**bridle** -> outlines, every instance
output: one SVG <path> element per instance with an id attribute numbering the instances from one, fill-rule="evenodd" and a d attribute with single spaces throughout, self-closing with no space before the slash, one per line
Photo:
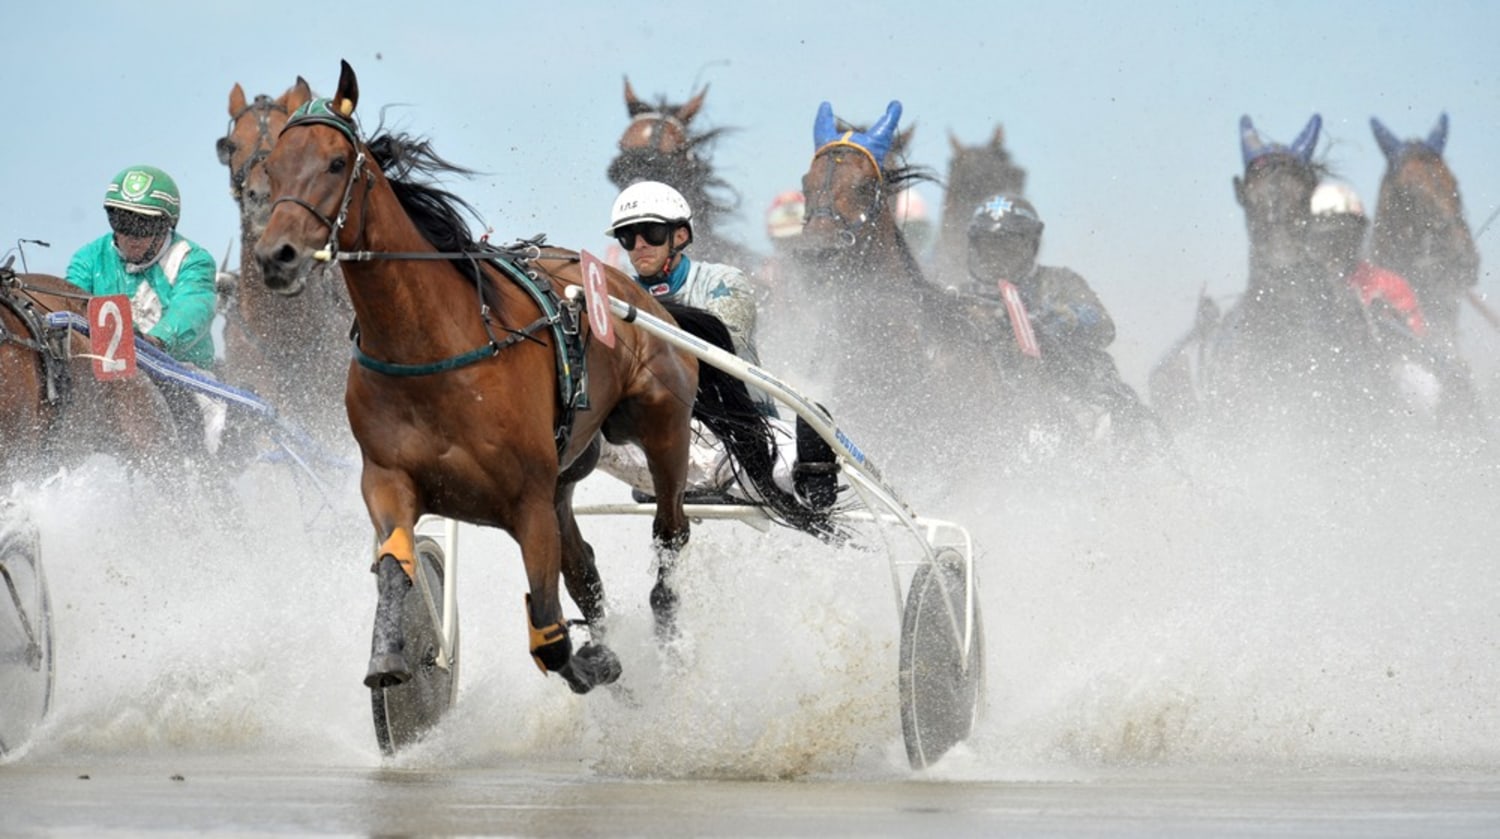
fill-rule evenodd
<path id="1" fill-rule="evenodd" d="M 305 209 L 329 230 L 329 238 L 324 248 L 314 254 L 321 261 L 333 261 L 339 257 L 338 237 L 347 220 L 349 208 L 353 198 L 355 185 L 365 173 L 367 157 L 364 145 L 359 140 L 352 126 L 345 120 L 329 112 L 311 111 L 302 111 L 287 122 L 283 129 L 283 134 L 294 127 L 320 125 L 334 128 L 349 141 L 355 153 L 352 169 L 346 182 L 337 212 L 333 217 L 327 216 L 315 205 L 299 196 L 285 195 L 276 198 L 272 203 L 272 210 L 282 202 L 293 203 Z M 363 237 L 368 201 L 362 207 L 359 241 Z M 366 196 L 374 185 L 372 176 L 364 176 Z"/>
<path id="2" fill-rule="evenodd" d="M 823 182 L 817 190 L 809 192 L 804 219 L 804 225 L 819 217 L 829 218 L 840 227 L 839 238 L 846 247 L 853 247 L 859 240 L 858 232 L 877 218 L 884 201 L 884 172 L 869 150 L 855 143 L 843 140 L 835 140 L 819 148 L 812 157 L 815 163 L 820 157 L 829 156 L 833 165 L 828 167 Z M 871 201 L 855 220 L 845 217 L 836 209 L 833 194 L 833 180 L 838 165 L 844 162 L 840 147 L 852 150 L 862 155 L 874 165 L 876 173 L 876 186 Z M 827 200 L 814 205 L 813 196 L 827 196 Z"/>
<path id="3" fill-rule="evenodd" d="M 258 94 L 254 101 L 231 116 L 227 133 L 220 141 L 221 145 L 227 145 L 239 120 L 249 113 L 254 112 L 257 120 L 257 136 L 255 145 L 250 156 L 237 168 L 231 169 L 231 183 L 232 193 L 237 202 L 241 200 L 245 182 L 251 169 L 269 156 L 274 145 L 274 141 L 269 124 L 270 116 L 273 111 L 288 115 L 287 108 L 265 94 Z"/>

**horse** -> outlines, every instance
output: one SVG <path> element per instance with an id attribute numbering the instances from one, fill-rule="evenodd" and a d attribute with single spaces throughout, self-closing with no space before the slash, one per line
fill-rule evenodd
<path id="1" fill-rule="evenodd" d="M 69 328 L 49 326 L 46 315 L 53 312 L 71 312 L 86 318 L 88 296 L 63 278 L 44 274 L 15 272 L 8 261 L 0 270 L 0 430 L 0 457 L 10 478 L 65 466 L 95 452 L 111 455 L 135 470 L 153 470 L 170 466 L 177 451 L 178 429 L 162 393 L 145 375 L 100 381 L 92 371 L 90 340 Z"/>
<path id="2" fill-rule="evenodd" d="M 571 506 L 575 487 L 599 459 L 599 438 L 640 446 L 650 466 L 656 508 L 651 531 L 659 568 L 650 598 L 659 636 L 672 636 L 676 598 L 670 577 L 690 536 L 683 504 L 692 418 L 698 418 L 723 440 L 760 492 L 774 492 L 771 431 L 743 385 L 629 322 L 614 322 L 614 350 L 598 337 L 565 289 L 583 282 L 579 254 L 534 240 L 506 251 L 475 242 L 462 215 L 471 207 L 420 177 L 468 173 L 434 154 L 428 141 L 390 132 L 364 140 L 354 119 L 359 90 L 354 69 L 344 61 L 334 97 L 312 101 L 293 114 L 265 163 L 273 197 L 269 222 L 254 250 L 266 284 L 275 290 L 295 283 L 320 256 L 344 259 L 344 280 L 357 316 L 356 361 L 346 374 L 345 412 L 362 457 L 362 493 L 378 545 L 374 554 L 378 597 L 367 686 L 383 689 L 411 678 L 398 617 L 412 580 L 415 524 L 426 513 L 505 530 L 519 543 L 528 581 L 526 607 L 531 655 L 543 671 L 559 673 L 574 692 L 582 693 L 620 678 L 619 660 L 604 642 L 604 592 L 591 547 L 583 538 Z M 668 310 L 621 272 L 604 269 L 608 292 L 640 310 L 694 329 L 694 309 Z M 590 640 L 574 651 L 559 596 L 559 573 L 589 628 Z M 712 340 L 724 347 L 729 337 L 721 323 Z"/>
<path id="3" fill-rule="evenodd" d="M 1455 352 L 1460 301 L 1478 281 L 1479 258 L 1475 242 L 1465 218 L 1457 180 L 1443 157 L 1449 128 L 1448 116 L 1444 112 L 1426 138 L 1401 141 L 1374 116 L 1369 123 L 1387 164 L 1379 189 L 1376 214 L 1372 226 L 1370 246 L 1373 261 L 1405 277 L 1416 292 L 1434 337 Z"/>
<path id="4" fill-rule="evenodd" d="M 237 82 L 229 93 L 227 133 L 216 142 L 219 161 L 229 168 L 231 190 L 240 209 L 241 253 L 239 273 L 228 283 L 221 282 L 221 308 L 224 319 L 225 380 L 258 393 L 281 413 L 296 420 L 324 445 L 341 445 L 347 438 L 339 401 L 333 395 L 341 389 L 350 362 L 346 334 L 353 321 L 353 310 L 336 266 L 318 265 L 289 286 L 274 292 L 264 284 L 252 250 L 269 220 L 271 204 L 264 164 L 291 113 L 315 97 L 308 83 L 301 77 L 276 99 L 261 93 L 248 103 L 242 87 Z M 304 294 L 317 299 L 310 305 L 298 297 Z"/>
<path id="5" fill-rule="evenodd" d="M 991 196 L 1002 194 L 1023 197 L 1027 171 L 1014 163 L 1005 141 L 1004 126 L 997 125 L 988 143 L 965 147 L 950 131 L 949 138 L 952 154 L 947 175 L 939 236 L 934 254 L 933 267 L 936 281 L 942 285 L 963 287 L 969 280 L 967 261 L 967 229 L 977 207 Z"/>
<path id="6" fill-rule="evenodd" d="M 814 154 L 801 182 L 806 200 L 806 223 L 794 246 L 797 277 L 807 287 L 801 298 L 820 326 L 810 358 L 820 369 L 808 373 L 832 380 L 832 396 L 841 417 L 852 417 L 851 425 L 866 424 L 869 436 L 910 460 L 912 468 L 937 469 L 947 460 L 955 465 L 972 464 L 971 451 L 1026 445 L 1037 408 L 1023 366 L 1010 357 L 1015 348 L 1000 336 L 987 334 L 963 301 L 928 282 L 893 217 L 893 196 L 913 182 L 933 177 L 924 168 L 907 165 L 891 153 L 902 108 L 895 100 L 868 131 L 840 130 L 828 102 L 821 103 L 814 124 Z M 923 437 L 913 438 L 912 428 L 923 428 Z"/>
<path id="7" fill-rule="evenodd" d="M 663 96 L 653 104 L 638 98 L 627 77 L 624 82 L 624 99 L 630 120 L 617 143 L 619 151 L 606 170 L 610 180 L 619 190 L 642 180 L 660 181 L 679 191 L 692 207 L 695 258 L 734 265 L 746 270 L 756 261 L 749 249 L 720 232 L 721 221 L 735 213 L 741 198 L 729 183 L 716 174 L 706 152 L 730 129 L 693 130 L 692 123 L 704 104 L 707 86 L 682 105 L 669 104 Z"/>
<path id="8" fill-rule="evenodd" d="M 1250 244 L 1247 288 L 1222 319 L 1210 327 L 1196 322 L 1194 331 L 1206 335 L 1207 349 L 1198 387 L 1216 420 L 1343 433 L 1351 422 L 1379 422 L 1378 416 L 1391 405 L 1392 390 L 1382 362 L 1383 353 L 1358 294 L 1342 277 L 1332 278 L 1312 250 L 1309 234 L 1312 193 L 1328 169 L 1312 159 L 1323 121 L 1315 113 L 1290 146 L 1263 140 L 1247 114 L 1240 121 L 1243 173 L 1232 178 L 1236 200 L 1243 210 Z"/>

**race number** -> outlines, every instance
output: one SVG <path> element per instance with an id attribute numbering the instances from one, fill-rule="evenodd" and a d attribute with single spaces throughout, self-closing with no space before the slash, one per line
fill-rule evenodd
<path id="1" fill-rule="evenodd" d="M 1002 299 L 1006 308 L 1018 346 L 1023 354 L 1036 358 L 1040 357 L 1040 349 L 1028 314 L 1017 287 L 1008 280 L 1001 279 L 998 284 Z"/>
<path id="2" fill-rule="evenodd" d="M 133 325 L 129 299 L 126 295 L 91 296 L 88 308 L 88 315 L 93 371 L 97 380 L 110 380 L 132 376 L 136 369 L 136 357 L 134 344 Z"/>
<path id="3" fill-rule="evenodd" d="M 585 250 L 580 252 L 580 265 L 584 281 L 585 300 L 589 323 L 593 333 L 605 346 L 613 348 L 615 344 L 609 300 L 607 279 L 603 262 Z"/>

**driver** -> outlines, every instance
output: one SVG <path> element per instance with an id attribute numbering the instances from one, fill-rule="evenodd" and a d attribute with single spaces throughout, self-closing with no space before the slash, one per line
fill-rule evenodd
<path id="1" fill-rule="evenodd" d="M 214 363 L 216 349 L 211 327 L 215 316 L 217 267 L 210 252 L 176 232 L 182 202 L 176 183 L 167 173 L 153 166 L 132 166 L 120 171 L 108 184 L 103 204 L 111 232 L 81 247 L 71 258 L 66 279 L 91 295 L 125 295 L 130 298 L 133 324 L 144 340 L 185 365 L 205 371 Z M 203 413 L 204 443 L 210 451 L 216 450 L 224 419 L 224 404 L 199 393 L 168 386 L 162 390 L 180 423 L 191 420 L 198 410 Z"/>
<path id="2" fill-rule="evenodd" d="M 736 355 L 757 367 L 760 363 L 756 343 L 757 309 L 753 286 L 741 269 L 722 264 L 692 261 L 684 252 L 693 239 L 691 206 L 677 190 L 661 182 L 641 181 L 626 188 L 615 198 L 607 231 L 627 253 L 638 283 L 660 300 L 706 310 L 722 320 L 731 336 Z M 781 476 L 780 484 L 792 483 L 805 500 L 826 506 L 836 493 L 836 461 L 830 448 L 799 420 L 797 431 L 799 459 L 792 482 Z M 689 492 L 723 495 L 734 486 L 733 467 L 726 452 L 704 432 L 694 442 L 690 459 Z M 605 445 L 600 466 L 633 486 L 639 497 L 653 486 L 643 458 L 636 448 Z M 776 403 L 759 388 L 748 389 L 765 417 L 778 419 Z M 782 433 L 780 439 L 791 439 L 792 433 Z"/>

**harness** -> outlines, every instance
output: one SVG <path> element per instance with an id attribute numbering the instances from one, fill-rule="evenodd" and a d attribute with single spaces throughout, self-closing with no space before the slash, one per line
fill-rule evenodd
<path id="1" fill-rule="evenodd" d="M 6 270 L 3 274 L 3 286 L 0 290 L 0 302 L 21 320 L 27 334 L 19 334 L 8 329 L 0 321 L 0 343 L 12 343 L 35 352 L 39 357 L 44 387 L 44 401 L 50 407 L 63 402 L 71 391 L 72 379 L 66 361 L 66 330 L 49 328 L 37 310 L 34 301 L 21 298 L 14 292 L 27 289 L 16 274 Z"/>
<path id="2" fill-rule="evenodd" d="M 331 219 L 309 202 L 297 196 L 278 196 L 272 206 L 286 201 L 304 208 L 329 229 L 328 242 L 318 258 L 343 261 L 408 260 L 468 261 L 473 265 L 480 315 L 488 340 L 484 345 L 439 361 L 422 364 L 405 364 L 377 359 L 360 349 L 357 323 L 352 333 L 354 358 L 361 367 L 391 377 L 412 377 L 444 373 L 483 361 L 524 340 L 540 341 L 534 335 L 544 328 L 550 329 L 557 358 L 556 367 L 560 413 L 553 433 L 559 455 L 567 448 L 577 410 L 588 410 L 586 358 L 586 339 L 579 329 L 581 302 L 563 300 L 531 264 L 541 256 L 544 238 L 540 236 L 503 249 L 481 243 L 473 251 L 445 252 L 409 252 L 339 251 L 338 236 L 347 221 L 356 183 L 364 175 L 367 158 L 365 147 L 359 140 L 351 123 L 332 109 L 329 99 L 316 99 L 299 108 L 284 126 L 283 132 L 300 125 L 320 125 L 335 128 L 352 143 L 356 157 L 335 217 Z M 478 266 L 483 261 L 521 288 L 542 311 L 542 316 L 519 330 L 497 325 L 506 337 L 496 337 L 496 323 L 490 318 L 494 289 Z M 373 185 L 372 178 L 364 176 L 366 195 Z"/>

